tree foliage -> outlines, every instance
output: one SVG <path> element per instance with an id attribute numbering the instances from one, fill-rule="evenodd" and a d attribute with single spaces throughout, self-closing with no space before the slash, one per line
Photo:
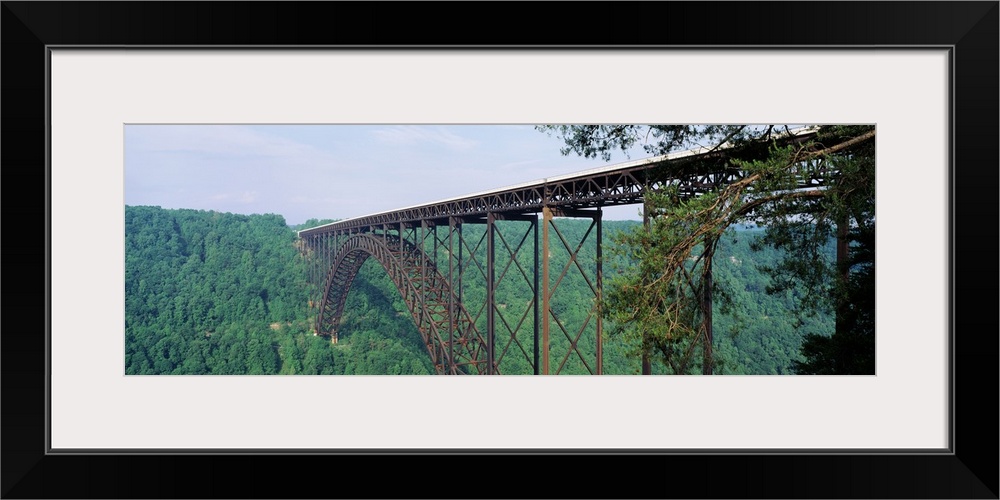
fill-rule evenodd
<path id="1" fill-rule="evenodd" d="M 661 155 L 685 147 L 705 146 L 711 160 L 669 163 L 654 174 L 660 178 L 681 179 L 709 173 L 723 175 L 736 174 L 735 180 L 696 194 L 681 182 L 668 183 L 662 191 L 646 193 L 649 226 L 618 235 L 614 249 L 636 265 L 608 283 L 603 306 L 604 315 L 617 326 L 610 333 L 636 341 L 642 354 L 657 356 L 672 373 L 711 372 L 713 296 L 720 298 L 722 308 L 730 307 L 729 291 L 712 282 L 713 258 L 720 238 L 728 228 L 745 223 L 766 227 L 766 233 L 754 248 L 769 246 L 783 250 L 789 257 L 766 269 L 772 280 L 766 291 L 772 294 L 804 290 L 797 312 L 807 315 L 833 309 L 837 316 L 836 332 L 830 337 L 805 331 L 804 360 L 796 365 L 800 373 L 874 373 L 874 126 L 821 126 L 814 138 L 803 141 L 780 141 L 792 127 L 731 125 L 692 126 L 682 125 L 560 125 L 537 127 L 564 140 L 563 152 L 610 160 L 612 152 L 641 144 L 647 153 Z M 833 237 L 841 246 L 837 261 L 831 261 L 821 252 Z M 822 181 L 818 184 L 802 183 L 809 178 Z"/>
<path id="2" fill-rule="evenodd" d="M 363 265 L 348 295 L 338 344 L 311 333 L 315 310 L 309 308 L 304 263 L 294 244 L 295 233 L 280 217 L 128 206 L 126 210 L 126 269 L 125 366 L 127 374 L 271 374 L 294 375 L 378 374 L 430 374 L 435 372 L 425 347 L 404 302 L 385 270 L 373 258 Z M 790 374 L 802 343 L 789 320 L 796 290 L 761 297 L 768 282 L 757 267 L 777 265 L 782 259 L 782 251 L 768 247 L 754 253 L 749 246 L 763 234 L 763 230 L 729 231 L 721 237 L 716 252 L 715 279 L 721 283 L 734 283 L 732 314 L 720 313 L 714 316 L 718 332 L 740 331 L 739 336 L 719 338 L 716 357 L 719 372 L 739 374 Z M 499 363 L 503 374 L 531 374 L 531 289 L 513 263 L 507 273 L 497 273 L 497 324 L 515 325 L 528 313 L 517 343 L 510 342 L 503 328 L 497 352 L 507 351 Z M 565 275 L 552 302 L 553 310 L 565 325 L 583 325 L 593 305 L 592 289 L 579 273 Z M 640 367 L 628 354 L 635 348 L 619 336 L 604 342 L 604 374 L 635 374 Z M 481 331 L 486 329 L 486 315 L 480 311 L 486 294 L 483 279 L 465 279 L 463 296 Z M 591 221 L 559 219 L 560 232 L 571 241 L 583 241 Z M 577 256 L 590 275 L 597 270 L 593 230 Z M 605 276 L 610 279 L 633 266 L 625 257 L 605 255 Z M 827 313 L 804 319 L 805 326 L 828 337 L 834 322 Z M 571 262 L 569 252 L 559 244 L 550 248 L 554 277 Z M 558 332 L 552 336 L 553 363 L 559 364 L 570 350 L 570 340 Z M 597 350 L 592 320 L 576 346 L 590 359 Z M 471 225 L 465 229 L 479 263 L 486 259 L 485 247 L 473 244 L 483 236 L 484 226 Z M 523 222 L 499 221 L 497 227 L 507 242 L 523 236 Z M 607 235 L 630 231 L 640 225 L 634 221 L 605 221 Z M 561 374 L 590 374 L 576 355 L 568 357 Z M 534 258 L 530 252 L 519 252 L 517 265 L 529 270 Z M 502 251 L 496 258 L 500 270 L 508 266 Z M 832 247 L 821 250 L 829 257 Z"/>
<path id="3" fill-rule="evenodd" d="M 367 323 L 356 326 L 365 332 L 356 340 L 380 347 L 351 349 L 350 341 L 337 346 L 311 333 L 314 311 L 309 310 L 306 264 L 295 246 L 295 233 L 279 215 L 245 215 L 194 210 L 170 210 L 145 206 L 125 206 L 125 370 L 127 374 L 213 374 L 236 375 L 305 374 L 424 374 L 432 372 L 427 355 L 412 346 L 423 347 L 400 323 L 408 318 L 383 319 L 381 327 Z M 363 316 L 371 310 L 366 304 L 378 293 L 369 284 L 371 269 L 359 276 L 348 304 L 352 311 Z M 326 222 L 312 220 L 306 223 L 318 225 Z"/>

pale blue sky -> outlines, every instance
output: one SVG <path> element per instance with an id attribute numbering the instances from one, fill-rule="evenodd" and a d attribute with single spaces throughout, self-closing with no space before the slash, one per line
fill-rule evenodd
<path id="1" fill-rule="evenodd" d="M 310 218 L 347 218 L 425 203 L 606 165 L 603 160 L 560 155 L 561 139 L 535 130 L 532 125 L 126 125 L 125 130 L 125 204 L 130 205 L 156 205 L 166 208 L 188 208 L 245 214 L 272 213 L 281 214 L 290 225 L 299 224 Z M 639 219 L 639 205 L 605 208 L 605 220 Z M 638 146 L 630 154 L 632 160 L 648 156 Z M 629 160 L 618 152 L 610 164 Z"/>

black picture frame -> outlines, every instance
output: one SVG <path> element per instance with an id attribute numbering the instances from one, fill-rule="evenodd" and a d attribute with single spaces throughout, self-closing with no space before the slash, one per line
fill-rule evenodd
<path id="1" fill-rule="evenodd" d="M 998 498 L 997 313 L 998 169 L 998 65 L 1000 2 L 748 2 L 556 3 L 546 9 L 536 3 L 123 2 L 6 2 L 2 3 L 2 160 L 9 187 L 4 220 L 8 237 L 2 253 L 12 268 L 45 270 L 43 279 L 9 279 L 2 345 L 2 494 L 4 498 L 212 498 L 293 498 L 314 496 L 315 481 L 323 482 L 322 496 L 432 497 L 781 498 Z M 953 96 L 952 234 L 953 292 L 952 454 L 622 454 L 434 453 L 360 453 L 355 455 L 289 454 L 48 454 L 46 436 L 47 331 L 37 319 L 48 316 L 49 249 L 42 222 L 48 216 L 47 115 L 47 46 L 367 46 L 478 46 L 496 45 L 622 47 L 632 46 L 737 47 L 951 47 Z M 333 478 L 349 478 L 343 493 L 335 490 Z M 361 482 L 374 471 L 387 477 L 376 483 Z M 529 488 L 527 478 L 539 478 L 542 489 Z M 33 286 L 31 293 L 17 293 L 26 283 Z"/>

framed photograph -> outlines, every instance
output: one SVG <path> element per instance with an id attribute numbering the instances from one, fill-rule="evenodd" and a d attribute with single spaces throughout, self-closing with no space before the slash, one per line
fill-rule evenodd
<path id="1" fill-rule="evenodd" d="M 297 497 L 299 481 L 252 482 L 214 478 L 211 492 L 186 479 L 210 467 L 247 467 L 277 475 L 313 468 L 347 474 L 373 467 L 392 469 L 399 479 L 372 494 L 393 497 L 471 495 L 442 485 L 414 493 L 427 471 L 415 466 L 426 458 L 448 468 L 484 454 L 500 460 L 498 471 L 565 460 L 570 473 L 596 481 L 553 481 L 551 494 L 578 496 L 998 498 L 997 444 L 996 421 L 997 318 L 993 308 L 968 305 L 995 302 L 996 246 L 997 185 L 998 3 L 725 4 L 725 13 L 709 24 L 697 23 L 721 4 L 656 3 L 631 6 L 681 27 L 649 40 L 642 29 L 605 26 L 607 5 L 585 4 L 568 14 L 578 26 L 615 34 L 617 45 L 581 35 L 569 45 L 517 44 L 500 30 L 469 37 L 405 23 L 450 9 L 419 4 L 115 3 L 3 2 L 4 160 L 10 185 L 45 186 L 42 208 L 8 204 L 8 224 L 27 226 L 7 240 L 19 259 L 37 259 L 45 274 L 40 291 L 8 298 L 8 314 L 45 320 L 9 325 L 3 340 L 3 497 L 65 496 L 194 497 Z M 129 137 L 158 125 L 219 142 L 209 127 L 340 126 L 406 126 L 536 125 L 563 123 L 714 123 L 873 124 L 877 130 L 877 372 L 864 376 L 596 377 L 531 377 L 131 376 L 124 328 Z M 619 477 L 638 461 L 665 472 L 636 485 Z M 347 170 L 341 179 L 379 197 L 377 182 Z M 491 496 L 525 496 L 524 486 L 513 481 L 493 488 Z M 509 8 L 496 19 L 523 26 L 522 9 Z M 291 164 L 284 174 L 308 185 L 307 173 Z M 256 146 L 263 136 L 250 134 L 243 144 Z M 196 166 L 208 148 L 184 160 Z M 531 15 L 540 30 L 550 20 Z M 596 465 L 606 476 L 583 472 Z"/>

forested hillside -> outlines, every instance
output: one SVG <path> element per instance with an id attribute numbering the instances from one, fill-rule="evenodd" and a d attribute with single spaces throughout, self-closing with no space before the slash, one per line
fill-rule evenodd
<path id="1" fill-rule="evenodd" d="M 246 215 L 189 210 L 170 210 L 142 206 L 126 208 L 126 270 L 125 365 L 127 374 L 363 374 L 432 373 L 426 354 L 421 356 L 419 338 L 393 335 L 406 329 L 398 324 L 407 318 L 374 319 L 370 324 L 374 330 L 384 323 L 388 336 L 360 329 L 352 341 L 335 346 L 311 333 L 305 265 L 294 245 L 295 233 L 279 215 Z M 361 278 L 355 285 L 358 292 L 351 295 L 352 303 L 386 301 Z"/>
<path id="2" fill-rule="evenodd" d="M 295 245 L 296 234 L 279 215 L 250 215 L 126 206 L 126 272 L 125 365 L 127 374 L 433 374 L 429 358 L 401 298 L 381 266 L 373 259 L 365 264 L 351 289 L 338 344 L 312 335 L 306 266 Z M 731 290 L 732 303 L 727 306 L 720 298 L 715 318 L 716 374 L 790 374 L 805 333 L 831 334 L 834 322 L 829 314 L 803 318 L 800 326 L 794 313 L 798 297 L 791 291 L 778 296 L 766 294 L 768 279 L 758 266 L 775 264 L 782 255 L 772 250 L 751 251 L 750 243 L 761 231 L 729 231 L 715 256 L 715 278 L 719 287 Z M 585 279 L 570 271 L 561 282 L 552 306 L 561 320 L 569 324 L 583 324 L 593 298 Z M 497 298 L 502 316 L 518 319 L 528 306 L 530 292 L 513 271 L 497 285 Z M 612 338 L 604 341 L 604 371 L 608 374 L 638 373 L 640 363 Z M 531 373 L 523 351 L 531 352 L 530 338 L 522 347 L 512 343 L 500 365 L 504 373 Z M 577 242 L 588 232 L 589 221 L 559 220 L 559 227 L 568 241 Z M 558 274 L 568 262 L 568 253 L 559 245 L 552 245 L 552 266 Z M 594 258 L 592 231 L 578 258 L 590 273 Z M 463 292 L 471 305 L 483 295 L 482 284 L 470 279 Z M 588 373 L 577 356 L 567 356 L 563 373 Z M 611 234 L 636 223 L 608 221 L 604 223 L 605 244 L 609 244 Z M 628 262 L 616 261 L 605 252 L 604 272 L 609 277 Z M 568 352 L 566 337 L 552 334 L 553 353 Z M 591 353 L 594 342 L 593 335 L 583 335 L 579 349 Z M 466 237 L 473 241 L 482 226 L 468 226 Z M 528 266 L 531 252 L 522 252 L 517 261 Z M 316 219 L 294 229 L 326 223 Z M 511 240 L 517 235 L 513 225 L 509 230 Z M 508 264 L 498 256 L 498 265 Z"/>

